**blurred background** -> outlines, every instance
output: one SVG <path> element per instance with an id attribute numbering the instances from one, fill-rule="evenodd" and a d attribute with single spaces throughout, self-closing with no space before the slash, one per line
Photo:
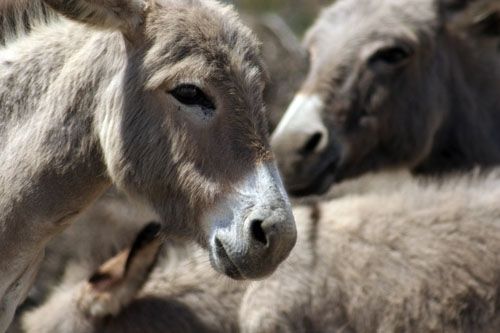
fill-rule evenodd
<path id="1" fill-rule="evenodd" d="M 301 34 L 313 21 L 320 9 L 333 1 L 329 0 L 250 0 L 228 0 L 228 2 L 235 4 L 240 11 L 253 15 L 260 15 L 268 13 L 275 13 L 283 17 L 283 18 L 297 34 Z"/>

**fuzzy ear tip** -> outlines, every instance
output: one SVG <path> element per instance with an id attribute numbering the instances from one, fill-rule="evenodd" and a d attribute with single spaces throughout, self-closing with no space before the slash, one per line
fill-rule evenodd
<path id="1" fill-rule="evenodd" d="M 111 277 L 109 274 L 100 272 L 95 272 L 88 280 L 88 282 L 91 284 L 97 284 L 105 280 L 107 280 L 111 278 Z"/>
<path id="2" fill-rule="evenodd" d="M 156 239 L 157 239 L 161 230 L 161 224 L 157 222 L 150 222 L 142 229 L 136 238 L 134 242 L 133 247 L 134 248 L 140 249 L 141 248 L 145 245 Z"/>
<path id="3" fill-rule="evenodd" d="M 134 0 L 135 4 L 135 7 L 139 9 L 142 13 L 146 13 L 154 7 L 154 0 Z"/>
<path id="4" fill-rule="evenodd" d="M 161 224 L 157 222 L 150 222 L 141 230 L 135 239 L 128 256 L 126 264 L 126 270 L 128 270 L 130 263 L 138 252 L 139 252 L 144 248 L 156 241 L 159 242 L 159 238 L 161 230 Z"/>

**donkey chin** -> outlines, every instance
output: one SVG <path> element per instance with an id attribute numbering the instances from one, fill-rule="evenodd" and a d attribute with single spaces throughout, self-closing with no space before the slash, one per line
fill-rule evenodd
<path id="1" fill-rule="evenodd" d="M 275 164 L 270 162 L 260 164 L 240 182 L 236 185 L 230 195 L 223 199 L 212 212 L 205 217 L 210 222 L 204 225 L 210 225 L 208 246 L 212 265 L 216 270 L 234 279 L 259 279 L 264 278 L 273 273 L 281 262 L 286 259 L 296 243 L 297 235 L 294 218 L 291 211 L 290 203 Z"/>

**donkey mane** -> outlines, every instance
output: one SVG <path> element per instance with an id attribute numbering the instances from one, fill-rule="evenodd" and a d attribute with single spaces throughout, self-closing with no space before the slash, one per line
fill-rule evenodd
<path id="1" fill-rule="evenodd" d="M 4 46 L 13 41 L 27 35 L 36 27 L 46 25 L 54 21 L 58 18 L 57 14 L 41 0 L 3 0 L 0 4 L 0 46 Z"/>

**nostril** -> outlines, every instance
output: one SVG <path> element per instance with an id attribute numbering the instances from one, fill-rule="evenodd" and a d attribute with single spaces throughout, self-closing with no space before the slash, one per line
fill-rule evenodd
<path id="1" fill-rule="evenodd" d="M 215 249 L 218 251 L 224 250 L 224 248 L 221 241 L 220 242 L 219 238 L 215 238 Z"/>
<path id="2" fill-rule="evenodd" d="M 307 141 L 303 147 L 301 148 L 300 153 L 304 155 L 307 155 L 312 153 L 315 152 L 322 139 L 323 135 L 322 133 L 318 132 L 317 132 L 311 136 Z"/>
<path id="3" fill-rule="evenodd" d="M 251 221 L 250 228 L 251 234 L 253 239 L 264 245 L 267 245 L 268 243 L 267 237 L 265 232 L 262 227 L 263 221 L 261 220 L 256 219 Z"/>

